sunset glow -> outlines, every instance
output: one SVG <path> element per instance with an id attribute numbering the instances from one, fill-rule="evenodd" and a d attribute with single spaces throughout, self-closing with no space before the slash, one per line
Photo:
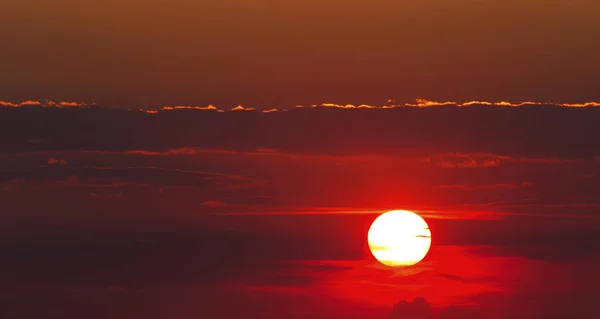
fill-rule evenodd
<path id="1" fill-rule="evenodd" d="M 383 264 L 391 267 L 402 266 L 411 266 L 416 264 L 422 260 L 428 252 L 431 245 L 431 233 L 428 225 L 422 218 L 413 212 L 401 210 L 394 210 L 386 213 L 378 217 L 371 226 L 368 233 L 368 240 L 369 246 L 374 257 Z"/>
<path id="2" fill-rule="evenodd" d="M 597 298 L 600 283 L 600 95 L 600 0 L 388 0 L 366 1 L 330 0 L 0 0 L 0 319 L 83 319 L 579 319 L 600 318 Z"/>

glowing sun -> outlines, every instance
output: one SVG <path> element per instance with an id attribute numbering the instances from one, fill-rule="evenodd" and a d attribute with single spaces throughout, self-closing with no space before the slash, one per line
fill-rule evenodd
<path id="1" fill-rule="evenodd" d="M 413 212 L 402 210 L 395 210 L 380 215 L 372 224 L 368 232 L 368 242 L 371 252 L 376 259 L 384 265 L 393 267 L 414 265 L 421 261 L 427 254 L 431 245 L 431 232 L 428 225 L 423 218 Z"/>

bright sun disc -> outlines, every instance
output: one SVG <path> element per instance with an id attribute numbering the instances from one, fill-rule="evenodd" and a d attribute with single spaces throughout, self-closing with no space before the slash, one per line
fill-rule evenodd
<path id="1" fill-rule="evenodd" d="M 403 210 L 395 210 L 380 215 L 372 224 L 368 232 L 368 242 L 371 252 L 376 259 L 383 264 L 391 267 L 415 265 L 423 259 L 427 254 L 431 245 L 431 232 L 425 220 L 418 215 L 412 212 Z"/>

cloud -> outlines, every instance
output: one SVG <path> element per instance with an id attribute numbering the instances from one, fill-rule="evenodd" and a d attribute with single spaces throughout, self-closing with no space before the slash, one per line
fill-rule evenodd
<path id="1" fill-rule="evenodd" d="M 455 107 L 486 106 L 505 107 L 543 106 L 552 106 L 568 108 L 600 107 L 600 102 L 596 102 L 592 101 L 583 103 L 564 103 L 542 102 L 530 101 L 516 102 L 500 101 L 496 102 L 486 101 L 467 101 L 463 102 L 449 101 L 434 101 L 421 98 L 417 98 L 414 103 L 392 104 L 391 105 L 392 100 L 386 101 L 391 104 L 378 105 L 361 104 L 357 105 L 353 104 L 347 104 L 325 103 L 311 105 L 312 108 L 322 107 L 327 108 L 354 109 L 388 109 L 414 107 L 417 108 L 440 107 Z M 301 105 L 298 105 L 297 108 L 305 108 Z"/>
<path id="2" fill-rule="evenodd" d="M 424 160 L 425 161 L 444 168 L 476 168 L 495 167 L 499 166 L 502 161 L 509 161 L 512 159 L 508 156 L 502 156 L 491 154 L 480 154 L 476 153 L 472 154 L 466 154 L 453 153 L 447 154 L 434 155 Z"/>
<path id="3" fill-rule="evenodd" d="M 61 164 L 61 166 L 54 165 L 45 167 L 41 167 L 20 171 L 10 171 L 0 172 L 0 182 L 5 190 L 18 188 L 65 187 L 110 188 L 115 189 L 126 187 L 152 187 L 156 188 L 181 187 L 195 188 L 206 191 L 219 192 L 224 192 L 259 189 L 265 185 L 265 181 L 250 178 L 242 176 L 189 170 L 154 167 L 111 167 L 89 166 L 65 166 L 67 162 L 50 158 L 50 164 Z"/>
<path id="4" fill-rule="evenodd" d="M 139 109 L 139 111 L 150 114 L 157 114 L 162 111 L 171 111 L 184 110 L 207 111 L 213 111 L 221 113 L 227 111 L 256 111 L 256 109 L 254 108 L 245 107 L 241 105 L 235 107 L 228 110 L 219 109 L 219 108 L 213 105 L 202 106 L 184 105 L 178 105 L 174 106 L 164 106 L 157 110 Z M 268 110 L 263 110 L 264 113 L 274 112 L 281 111 L 278 109 L 272 109 Z"/>
<path id="5" fill-rule="evenodd" d="M 83 102 L 77 102 L 69 101 L 71 102 L 65 101 L 56 102 L 49 100 L 44 100 L 46 101 L 40 105 L 45 106 L 62 108 L 64 108 L 73 107 L 71 108 L 78 107 L 84 107 L 88 106 L 88 104 Z"/>
<path id="6" fill-rule="evenodd" d="M 18 104 L 10 102 L 4 101 L 0 101 L 0 106 L 11 107 L 17 107 L 21 105 L 19 104 Z"/>
<path id="7" fill-rule="evenodd" d="M 239 105 L 231 109 L 231 111 L 253 111 L 257 109 L 253 108 L 250 108 Z"/>
<path id="8" fill-rule="evenodd" d="M 568 216 L 580 219 L 593 213 L 600 203 L 596 190 L 597 180 L 594 174 L 584 177 L 578 172 L 600 172 L 600 168 L 593 162 L 578 161 L 576 165 L 567 164 L 544 164 L 557 161 L 543 161 L 509 157 L 485 154 L 484 158 L 501 158 L 500 166 L 476 169 L 447 169 L 426 161 L 430 157 L 372 156 L 338 155 L 334 156 L 295 154 L 264 147 L 253 150 L 239 151 L 193 148 L 170 149 L 163 151 L 43 151 L 0 156 L 0 163 L 7 171 L 0 173 L 0 182 L 24 177 L 22 184 L 13 190 L 68 188 L 70 193 L 87 187 L 87 193 L 95 193 L 99 196 L 121 194 L 125 197 L 151 194 L 174 200 L 176 192 L 180 202 L 187 201 L 201 207 L 202 201 L 220 201 L 228 205 L 214 210 L 228 214 L 265 215 L 368 215 L 399 207 L 417 211 L 428 218 L 469 220 L 474 219 L 496 220 L 519 216 Z M 71 176 L 77 176 L 80 181 L 79 185 L 55 183 Z M 68 164 L 46 164 L 49 158 L 57 160 L 68 159 Z M 459 154 L 479 161 L 482 154 Z M 443 154 L 434 158 L 446 158 L 448 154 Z"/>
<path id="9" fill-rule="evenodd" d="M 444 278 L 460 282 L 462 283 L 466 282 L 465 279 L 459 276 L 455 275 L 442 273 L 443 274 L 438 274 L 437 277 Z"/>
<path id="10" fill-rule="evenodd" d="M 472 254 L 478 257 L 485 257 L 489 258 L 502 257 L 522 257 L 531 260 L 549 262 L 565 262 L 584 261 L 588 258 L 592 258 L 598 255 L 596 251 L 594 242 L 600 238 L 600 231 L 596 230 L 584 230 L 575 232 L 570 232 L 562 230 L 561 234 L 537 234 L 533 235 L 519 234 L 515 234 L 515 241 L 504 240 L 503 244 L 495 247 L 474 247 L 468 248 Z M 522 242 L 517 242 L 518 238 Z"/>
<path id="11" fill-rule="evenodd" d="M 564 108 L 589 108 L 600 107 L 600 102 L 591 101 L 580 103 L 559 103 L 553 102 L 531 101 L 512 102 L 506 101 L 465 101 L 461 102 L 455 101 L 434 101 L 422 98 L 418 98 L 413 102 L 394 104 L 392 100 L 388 100 L 386 104 L 381 105 L 361 104 L 341 104 L 328 102 L 310 105 L 309 108 L 326 108 L 349 109 L 385 109 L 408 108 L 469 107 L 517 107 L 540 106 L 550 106 Z M 257 108 L 245 107 L 241 105 L 228 109 L 222 109 L 214 105 L 210 104 L 205 106 L 191 105 L 169 105 L 163 106 L 158 109 L 138 109 L 138 111 L 150 114 L 156 114 L 162 111 L 188 110 L 226 112 L 227 111 L 257 111 Z M 55 102 L 51 100 L 37 101 L 30 100 L 21 102 L 0 101 L 0 106 L 10 107 L 35 106 L 64 108 L 65 107 L 84 107 L 96 104 L 92 103 L 66 101 Z M 286 109 L 282 109 L 272 108 L 258 111 L 265 113 L 284 111 L 289 111 Z M 301 105 L 297 105 L 296 108 L 306 108 L 306 106 Z"/>
<path id="12" fill-rule="evenodd" d="M 491 190 L 514 189 L 519 189 L 532 187 L 536 183 L 532 182 L 523 182 L 519 183 L 510 183 L 500 184 L 478 185 L 454 184 L 443 185 L 435 186 L 436 188 L 445 189 L 469 190 Z"/>
<path id="13" fill-rule="evenodd" d="M 481 319 L 485 318 L 484 316 L 477 312 L 478 311 L 458 307 L 454 306 L 450 306 L 442 311 L 437 318 L 440 319 Z"/>
<path id="14" fill-rule="evenodd" d="M 38 101 L 27 100 L 19 103 L 14 103 L 6 101 L 0 101 L 0 106 L 10 107 L 17 108 L 15 107 L 30 106 L 41 106 L 42 104 L 42 102 Z"/>
<path id="15" fill-rule="evenodd" d="M 299 275 L 301 274 L 292 275 L 276 274 L 272 276 L 262 276 L 257 278 L 253 280 L 248 280 L 244 288 L 249 288 L 258 291 L 262 290 L 266 290 L 281 289 L 289 290 L 289 288 L 301 287 L 305 287 L 315 283 L 319 281 L 318 277 L 307 275 Z"/>
<path id="16" fill-rule="evenodd" d="M 19 153 L 46 150 L 66 151 L 70 150 L 114 152 L 129 151 L 133 154 L 157 155 L 161 153 L 176 155 L 175 150 L 192 153 L 210 149 L 234 152 L 250 152 L 266 154 L 265 149 L 276 150 L 276 154 L 287 154 L 295 156 L 352 156 L 356 158 L 381 157 L 397 159 L 404 157 L 429 157 L 436 166 L 450 168 L 495 167 L 503 163 L 558 164 L 590 159 L 600 155 L 600 148 L 588 136 L 600 135 L 600 128 L 595 124 L 600 118 L 600 108 L 539 107 L 534 114 L 525 108 L 481 107 L 460 107 L 438 108 L 405 107 L 371 112 L 369 107 L 359 105 L 355 108 L 367 111 L 345 111 L 352 106 L 339 107 L 297 108 L 289 111 L 264 113 L 251 111 L 221 114 L 210 107 L 189 107 L 193 110 L 201 108 L 208 112 L 191 112 L 187 107 L 173 106 L 164 113 L 154 109 L 152 113 L 91 107 L 72 112 L 56 107 L 44 110 L 36 108 L 0 108 L 2 120 L 0 127 L 0 153 Z M 30 141 L 44 139 L 43 147 Z M 47 105 L 62 105 L 58 103 L 43 102 Z"/>
<path id="17" fill-rule="evenodd" d="M 397 302 L 393 307 L 391 315 L 391 319 L 402 319 L 406 318 L 417 319 L 434 319 L 433 313 L 428 303 L 424 298 L 420 297 L 416 297 L 412 302 L 402 301 Z"/>
<path id="18" fill-rule="evenodd" d="M 8 191 L 12 190 L 19 189 L 27 182 L 24 178 L 15 178 L 13 179 L 5 180 L 0 183 L 0 189 L 3 191 Z"/>
<path id="19" fill-rule="evenodd" d="M 415 107 L 421 107 L 419 108 L 425 107 L 429 107 L 450 106 L 460 106 L 457 102 L 447 101 L 444 102 L 432 101 L 429 100 L 420 98 L 416 100 L 416 103 L 407 103 L 406 106 Z M 483 104 L 486 105 L 490 105 L 488 104 Z"/>
<path id="20" fill-rule="evenodd" d="M 210 155 L 218 155 L 241 156 L 245 157 L 249 156 L 264 157 L 280 157 L 294 160 L 309 161 L 315 160 L 339 162 L 374 162 L 390 160 L 399 161 L 412 160 L 409 158 L 381 155 L 366 155 L 362 156 L 350 155 L 333 156 L 329 155 L 311 154 L 300 154 L 268 148 L 260 147 L 254 150 L 247 150 L 239 151 L 223 149 L 209 149 L 201 148 L 185 147 L 161 151 L 139 150 L 132 150 L 120 152 L 98 152 L 104 154 L 122 154 L 148 156 L 177 156 Z M 48 152 L 36 152 L 32 154 L 45 154 Z M 415 159 L 419 161 L 422 159 Z"/>
<path id="21" fill-rule="evenodd" d="M 463 102 L 449 101 L 435 101 L 419 98 L 412 103 L 393 104 L 391 100 L 387 100 L 388 104 L 381 105 L 361 104 L 340 104 L 327 102 L 325 103 L 310 105 L 310 108 L 326 108 L 349 109 L 383 109 L 406 108 L 416 107 L 416 108 L 439 107 L 443 106 L 456 107 L 483 106 L 508 107 L 541 106 L 553 106 L 567 108 L 577 108 L 600 107 L 600 102 L 591 101 L 582 103 L 565 103 L 543 102 L 529 101 L 517 102 L 499 101 L 495 102 L 487 101 L 467 101 Z M 252 108 L 245 108 L 242 106 L 238 106 L 230 110 L 256 110 Z M 270 109 L 261 111 L 268 113 L 268 112 L 287 111 L 286 109 Z M 297 105 L 296 108 L 306 108 L 302 105 Z M 202 110 L 207 108 L 194 108 Z M 216 107 L 212 110 L 219 110 Z"/>
<path id="22" fill-rule="evenodd" d="M 0 153 L 0 158 L 52 155 L 50 156 L 91 154 L 102 155 L 123 155 L 156 157 L 199 156 L 197 155 L 215 156 L 250 157 L 265 158 L 270 157 L 301 161 L 319 161 L 330 162 L 339 165 L 346 163 L 379 165 L 383 163 L 395 163 L 407 165 L 416 165 L 424 163 L 443 168 L 457 168 L 461 169 L 476 168 L 492 168 L 504 165 L 518 165 L 522 164 L 531 165 L 555 165 L 584 164 L 587 160 L 577 159 L 564 159 L 553 157 L 544 158 L 538 157 L 512 157 L 508 155 L 500 155 L 488 153 L 449 153 L 435 154 L 426 156 L 414 155 L 379 154 L 351 155 L 305 154 L 270 148 L 260 147 L 253 150 L 241 150 L 215 149 L 191 147 L 183 147 L 160 151 L 139 149 L 119 151 L 36 151 L 20 153 L 6 154 Z M 515 188 L 519 185 L 503 184 L 479 185 L 477 189 L 498 188 Z M 437 188 L 475 189 L 471 186 L 457 184 L 438 185 Z M 65 161 L 51 156 L 48 160 L 48 164 L 69 164 Z M 588 162 L 600 162 L 597 158 Z M 529 187 L 525 181 L 522 187 Z M 589 179 L 594 176 L 586 174 Z"/>
<path id="23" fill-rule="evenodd" d="M 211 207 L 222 207 L 227 205 L 227 204 L 221 201 L 209 201 L 211 200 L 202 202 L 202 206 Z"/>
<path id="24" fill-rule="evenodd" d="M 56 159 L 51 157 L 51 158 L 48 159 L 48 164 L 52 164 L 51 165 L 55 164 L 59 164 L 64 165 L 68 164 L 68 162 L 62 159 Z"/>
<path id="25" fill-rule="evenodd" d="M 406 301 L 399 301 L 394 305 L 390 319 L 482 319 L 485 318 L 475 311 L 455 306 L 450 306 L 442 310 L 436 315 L 424 298 L 420 297 L 416 297 L 412 302 Z"/>
<path id="26" fill-rule="evenodd" d="M 47 109 L 10 106 L 0 111 L 1 211 L 17 219 L 4 218 L 5 230 L 15 227 L 17 235 L 53 232 L 70 239 L 54 248 L 47 242 L 34 243 L 44 247 L 14 248 L 6 260 L 12 263 L 9 280 L 60 280 L 114 282 L 148 279 L 157 274 L 167 274 L 159 280 L 185 282 L 236 279 L 243 264 L 252 285 L 304 288 L 322 284 L 339 294 L 381 295 L 362 290 L 374 268 L 353 269 L 342 264 L 318 265 L 319 259 L 365 260 L 364 231 L 374 216 L 390 206 L 421 210 L 435 231 L 436 246 L 431 253 L 439 253 L 445 244 L 469 245 L 474 243 L 511 246 L 505 251 L 482 252 L 474 258 L 460 258 L 453 252 L 435 261 L 446 265 L 436 282 L 447 282 L 447 286 L 416 287 L 409 276 L 404 277 L 407 289 L 398 289 L 401 273 L 386 273 L 378 283 L 394 289 L 391 301 L 431 291 L 426 297 L 434 303 L 447 287 L 465 294 L 477 289 L 473 271 L 514 267 L 514 277 L 502 278 L 496 282 L 519 282 L 530 278 L 517 274 L 530 268 L 513 263 L 514 259 L 559 262 L 578 260 L 594 253 L 597 231 L 581 230 L 592 223 L 582 219 L 575 233 L 564 228 L 583 208 L 595 214 L 600 203 L 597 193 L 600 148 L 592 137 L 600 134 L 600 114 L 595 107 L 524 105 L 453 106 L 444 102 L 419 101 L 414 107 L 393 107 L 374 111 L 367 105 L 329 105 L 265 113 L 259 111 L 221 112 L 213 109 L 179 108 L 143 112 L 92 108 L 62 110 L 75 104 L 47 103 Z M 397 316 L 417 315 L 438 318 L 477 318 L 463 310 L 430 311 L 424 299 L 397 304 Z M 123 229 L 123 236 L 149 236 L 154 242 L 97 245 L 88 239 L 98 236 L 75 228 L 81 222 L 94 230 Z M 301 271 L 281 272 L 280 259 L 315 259 Z M 190 239 L 161 237 L 172 223 L 191 231 Z M 213 234 L 202 227 L 214 227 L 221 222 L 237 230 Z M 198 221 L 198 213 L 224 214 L 219 222 Z M 22 252 L 38 255 L 27 261 L 10 258 Z M 562 271 L 548 277 L 557 282 L 570 282 Z M 558 210 L 564 219 L 534 218 L 547 214 Z M 350 270 L 360 272 L 348 286 L 349 276 L 335 276 Z M 244 222 L 229 223 L 230 216 L 245 213 Z M 143 192 L 138 201 L 126 198 L 131 190 Z M 482 261 L 503 257 L 509 262 L 497 264 Z M 258 279 L 254 266 L 270 273 Z M 560 233 L 546 226 L 551 223 L 559 225 Z M 53 261 L 53 255 L 70 257 Z M 527 106 L 539 108 L 531 115 Z M 259 258 L 258 267 L 249 262 Z M 262 215 L 271 214 L 267 223 Z M 35 190 L 17 193 L 13 190 Z"/>
<path id="27" fill-rule="evenodd" d="M 473 153 L 469 154 L 463 153 L 449 153 L 445 154 L 436 154 L 424 159 L 424 162 L 430 163 L 443 168 L 483 168 L 496 167 L 502 164 L 573 164 L 579 161 L 572 159 L 564 159 L 552 157 L 545 158 L 525 157 L 512 157 L 508 155 L 499 155 L 487 153 Z"/>
<path id="28" fill-rule="evenodd" d="M 90 105 L 95 105 L 93 104 L 88 104 L 84 102 L 64 101 L 60 101 L 56 102 L 51 100 L 37 101 L 29 100 L 17 103 L 10 102 L 6 101 L 0 101 L 0 106 L 16 108 L 20 107 L 33 106 L 46 107 L 63 108 L 86 107 Z"/>
<path id="29" fill-rule="evenodd" d="M 159 151 L 137 150 L 133 150 L 125 151 L 126 154 L 135 155 L 157 156 L 180 155 L 195 155 L 207 151 L 201 149 L 195 148 L 191 148 L 183 148 L 171 149 L 163 152 Z"/>
<path id="30" fill-rule="evenodd" d="M 213 111 L 218 111 L 218 108 L 213 105 L 203 106 L 184 106 L 181 105 L 177 106 L 164 106 L 160 109 L 163 111 L 182 110 L 194 110 Z M 153 111 L 157 113 L 159 111 Z"/>
<path id="31" fill-rule="evenodd" d="M 2 182 L 24 178 L 19 190 L 59 187 L 69 192 L 104 194 L 130 196 L 153 195 L 175 199 L 206 210 L 203 201 L 220 201 L 228 205 L 213 211 L 252 214 L 370 214 L 399 207 L 418 210 L 434 218 L 475 219 L 501 219 L 509 216 L 590 215 L 600 203 L 596 190 L 600 169 L 596 158 L 600 155 L 600 147 L 590 136 L 600 135 L 600 108 L 565 108 L 536 106 L 536 113 L 527 108 L 481 107 L 401 108 L 373 111 L 363 106 L 364 112 L 331 107 L 291 109 L 287 112 L 246 112 L 228 113 L 175 110 L 148 115 L 140 112 L 93 107 L 71 110 L 56 108 L 1 108 L 0 114 L 0 164 L 6 171 L 0 174 Z M 79 179 L 79 185 L 55 183 L 67 180 L 72 175 Z M 210 175 L 195 174 L 191 172 L 204 172 Z"/>

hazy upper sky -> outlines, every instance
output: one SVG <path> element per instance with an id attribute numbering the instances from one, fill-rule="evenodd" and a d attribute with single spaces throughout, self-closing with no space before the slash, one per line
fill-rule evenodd
<path id="1" fill-rule="evenodd" d="M 353 103 L 382 103 L 389 99 L 405 101 L 420 97 L 441 100 L 537 100 L 575 102 L 600 99 L 599 87 L 600 25 L 600 2 L 593 0 L 402 0 L 307 0 L 203 1 L 181 0 L 2 0 L 0 27 L 0 99 L 18 102 L 27 99 L 83 100 L 110 106 L 158 106 L 166 104 L 207 104 L 270 107 L 324 102 Z"/>

